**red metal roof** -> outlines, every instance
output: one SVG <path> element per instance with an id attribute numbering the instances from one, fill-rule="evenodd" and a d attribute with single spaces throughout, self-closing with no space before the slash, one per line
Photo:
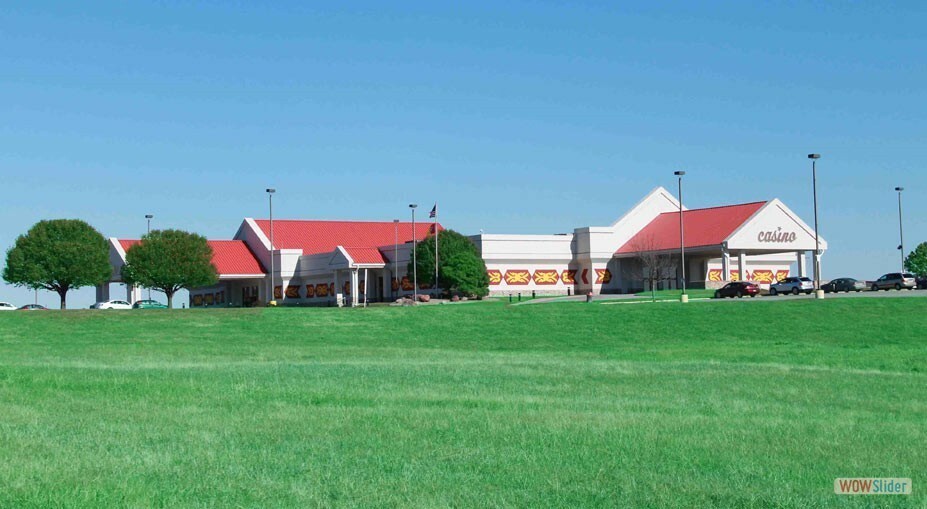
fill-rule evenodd
<path id="1" fill-rule="evenodd" d="M 683 218 L 685 233 L 685 243 L 687 248 L 720 245 L 767 202 L 756 202 L 744 204 L 683 211 Z M 617 250 L 615 254 L 631 254 L 642 250 L 649 251 L 678 250 L 680 246 L 679 215 L 677 211 L 661 214 Z"/>
<path id="2" fill-rule="evenodd" d="M 392 222 L 304 220 L 280 220 L 274 219 L 274 248 L 279 249 L 301 249 L 304 255 L 332 252 L 338 245 L 375 248 L 386 245 L 393 245 L 396 232 L 396 224 Z M 433 222 L 416 222 L 415 235 L 413 235 L 412 222 L 398 222 L 398 242 L 402 244 L 415 239 L 420 241 L 432 233 Z M 259 227 L 270 239 L 269 220 L 254 220 Z M 445 229 L 438 223 L 438 231 Z"/>
<path id="3" fill-rule="evenodd" d="M 365 247 L 343 247 L 356 264 L 387 264 L 383 255 L 378 248 Z"/>
<path id="4" fill-rule="evenodd" d="M 234 240 L 207 240 L 213 251 L 212 262 L 220 276 L 225 275 L 241 275 L 266 274 L 264 270 L 244 241 Z M 117 239 L 124 251 L 141 241 L 136 239 Z"/>

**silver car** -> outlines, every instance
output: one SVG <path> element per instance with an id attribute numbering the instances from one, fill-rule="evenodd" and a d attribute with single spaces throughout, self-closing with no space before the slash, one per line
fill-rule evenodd
<path id="1" fill-rule="evenodd" d="M 773 284 L 770 286 L 769 295 L 774 296 L 781 294 L 790 293 L 794 295 L 797 295 L 801 293 L 810 294 L 814 291 L 814 283 L 809 277 L 787 277 L 781 281 Z"/>
<path id="2" fill-rule="evenodd" d="M 908 273 L 890 273 L 884 275 L 872 283 L 871 290 L 874 291 L 894 289 L 899 290 L 905 289 L 914 290 L 917 285 L 915 275 Z"/>

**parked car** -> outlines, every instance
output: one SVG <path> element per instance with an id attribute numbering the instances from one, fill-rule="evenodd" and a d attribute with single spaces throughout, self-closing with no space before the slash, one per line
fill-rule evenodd
<path id="1" fill-rule="evenodd" d="M 757 284 L 749 282 L 732 282 L 719 289 L 715 293 L 715 298 L 736 297 L 741 298 L 745 296 L 756 297 L 761 290 Z"/>
<path id="2" fill-rule="evenodd" d="M 41 305 L 35 304 L 28 304 L 18 308 L 18 310 L 29 311 L 47 310 L 49 309 Z"/>
<path id="3" fill-rule="evenodd" d="M 132 308 L 137 309 L 167 309 L 167 306 L 157 301 L 153 300 L 142 300 L 135 302 L 132 306 Z"/>
<path id="4" fill-rule="evenodd" d="M 128 310 L 132 309 L 132 305 L 126 301 L 118 300 L 110 300 L 108 301 L 98 302 L 91 306 L 91 309 L 107 309 Z"/>
<path id="5" fill-rule="evenodd" d="M 927 276 L 924 276 L 916 278 L 916 285 L 918 289 L 927 289 Z"/>
<path id="6" fill-rule="evenodd" d="M 899 290 L 905 289 L 912 290 L 916 287 L 916 278 L 911 273 L 890 273 L 882 276 L 877 280 L 872 283 L 871 290 L 874 291 L 894 289 Z"/>
<path id="7" fill-rule="evenodd" d="M 809 294 L 814 291 L 814 283 L 809 277 L 788 277 L 776 283 L 775 283 L 770 286 L 769 294 L 773 296 L 784 293 L 790 293 L 794 295 L 797 295 L 801 293 Z"/>
<path id="8" fill-rule="evenodd" d="M 825 293 L 850 292 L 860 292 L 867 289 L 866 283 L 852 278 L 839 278 L 822 285 L 822 289 Z"/>
<path id="9" fill-rule="evenodd" d="M 0 311 L 12 311 L 17 309 L 15 306 L 9 303 L 5 302 L 0 302 Z"/>

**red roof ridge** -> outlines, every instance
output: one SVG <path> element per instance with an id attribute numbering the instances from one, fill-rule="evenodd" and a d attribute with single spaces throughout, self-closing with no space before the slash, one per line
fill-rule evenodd
<path id="1" fill-rule="evenodd" d="M 366 223 L 389 224 L 395 223 L 393 220 L 363 220 L 353 219 L 349 220 L 335 219 L 274 219 L 273 222 L 317 222 L 340 223 Z M 415 224 L 430 224 L 434 221 L 416 221 Z M 254 218 L 255 221 L 270 221 L 268 218 Z M 412 220 L 404 221 L 400 220 L 399 224 L 411 224 Z"/>

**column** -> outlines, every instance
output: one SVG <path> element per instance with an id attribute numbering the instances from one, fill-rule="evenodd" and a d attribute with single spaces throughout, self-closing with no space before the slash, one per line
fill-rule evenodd
<path id="1" fill-rule="evenodd" d="M 806 253 L 803 251 L 797 251 L 797 261 L 798 277 L 807 277 L 807 266 Z"/>
<path id="2" fill-rule="evenodd" d="M 281 279 L 280 281 L 281 287 L 281 298 L 279 303 L 278 304 L 282 305 L 283 302 L 285 302 L 287 298 L 286 291 L 289 284 L 290 280 L 285 280 Z"/>
<path id="3" fill-rule="evenodd" d="M 96 302 L 102 302 L 110 300 L 110 287 L 108 282 L 103 284 L 96 287 Z"/>
<path id="4" fill-rule="evenodd" d="M 130 304 L 142 299 L 142 292 L 140 287 L 126 284 L 126 299 Z"/>
<path id="5" fill-rule="evenodd" d="M 339 272 L 336 268 L 334 271 L 334 295 L 331 296 L 336 299 L 336 304 L 340 307 L 344 305 L 344 301 L 337 301 L 337 294 L 342 293 L 340 277 L 339 276 Z"/>
<path id="6" fill-rule="evenodd" d="M 356 307 L 359 302 L 359 280 L 358 273 L 357 269 L 351 269 L 351 303 L 352 307 Z"/>
<path id="7" fill-rule="evenodd" d="M 740 281 L 747 281 L 746 270 L 746 256 L 744 252 L 740 252 L 738 256 L 738 265 L 740 273 Z"/>
<path id="8" fill-rule="evenodd" d="M 722 250 L 722 280 L 726 282 L 731 280 L 730 272 L 730 253 L 726 250 Z"/>
<path id="9" fill-rule="evenodd" d="M 821 266 L 821 262 L 822 252 L 818 252 L 814 254 L 815 267 L 814 267 L 816 279 L 820 284 L 824 281 L 823 276 L 823 272 Z"/>

